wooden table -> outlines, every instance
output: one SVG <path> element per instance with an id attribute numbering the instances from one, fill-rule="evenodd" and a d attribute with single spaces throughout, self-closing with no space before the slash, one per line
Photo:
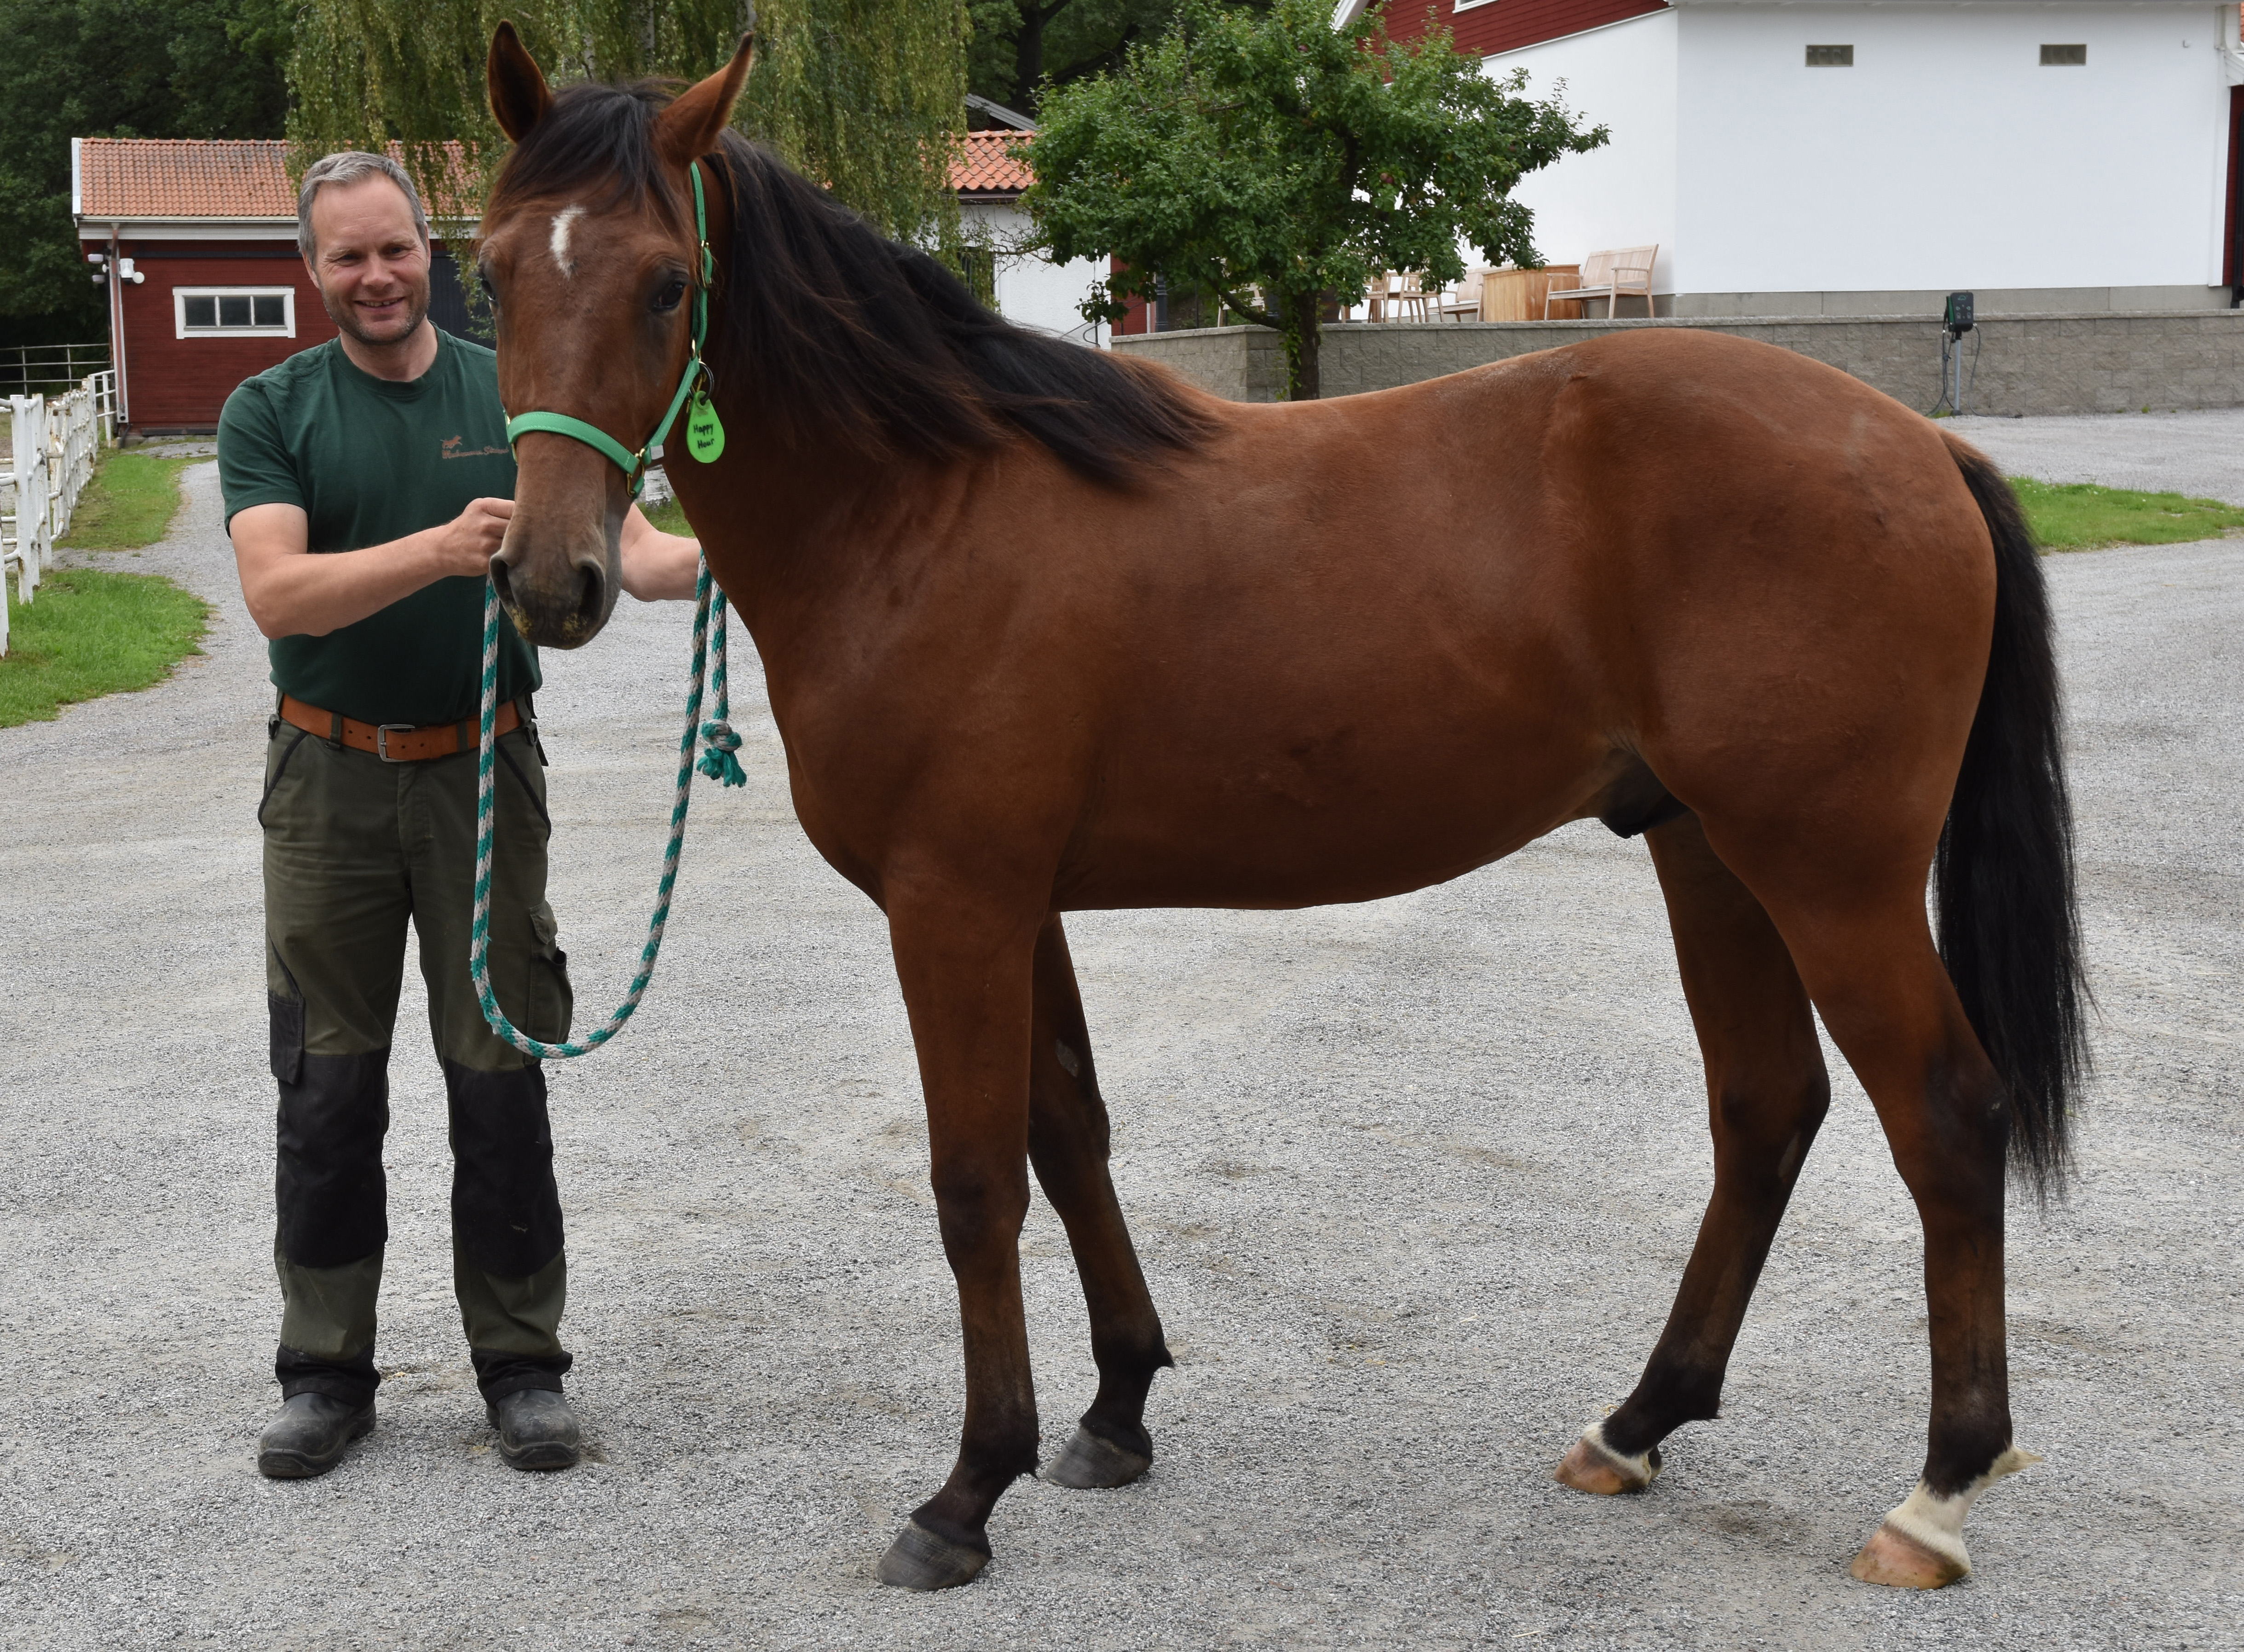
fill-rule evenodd
<path id="1" fill-rule="evenodd" d="M 1564 276 L 1569 284 L 1578 277 L 1579 265 L 1550 265 L 1536 270 L 1504 269 L 1484 272 L 1482 277 L 1480 320 L 1489 322 L 1543 320 L 1545 299 L 1554 277 Z M 1582 320 L 1583 306 L 1580 300 L 1562 300 L 1551 304 L 1551 320 Z"/>

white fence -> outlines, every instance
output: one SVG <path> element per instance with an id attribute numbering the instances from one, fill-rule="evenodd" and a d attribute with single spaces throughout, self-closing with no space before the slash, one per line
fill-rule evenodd
<path id="1" fill-rule="evenodd" d="M 77 502 L 93 472 L 98 449 L 113 419 L 113 376 L 104 374 L 89 376 L 78 389 L 51 401 L 41 395 L 9 396 L 10 449 L 5 469 L 0 472 L 0 657 L 7 654 L 9 632 L 4 590 L 8 571 L 15 572 L 19 603 L 30 605 L 52 557 L 55 540 L 66 532 Z"/>

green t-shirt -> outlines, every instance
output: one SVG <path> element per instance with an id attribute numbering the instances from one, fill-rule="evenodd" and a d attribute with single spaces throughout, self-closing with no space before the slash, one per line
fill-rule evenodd
<path id="1" fill-rule="evenodd" d="M 226 519 L 252 506 L 284 502 L 306 510 L 311 552 L 348 551 L 390 542 L 452 520 L 476 497 L 512 497 L 517 480 L 490 350 L 439 331 L 437 357 L 424 376 L 407 383 L 378 379 L 353 365 L 336 340 L 308 349 L 242 382 L 226 401 L 217 443 Z M 270 641 L 271 682 L 311 705 L 367 722 L 418 725 L 468 720 L 479 706 L 484 580 L 449 576 L 326 637 L 291 636 Z M 499 628 L 498 690 L 503 701 L 537 689 L 541 682 L 536 651 L 504 622 Z"/>

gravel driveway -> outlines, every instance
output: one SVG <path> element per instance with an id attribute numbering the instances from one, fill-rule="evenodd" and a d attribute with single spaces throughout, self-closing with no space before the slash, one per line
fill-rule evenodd
<path id="1" fill-rule="evenodd" d="M 878 914 L 815 857 L 795 826 L 753 660 L 736 668 L 749 788 L 700 791 L 667 947 L 650 1000 L 619 1044 L 551 1075 L 575 1287 L 567 1331 L 596 1460 L 551 1478 L 511 1473 L 491 1447 L 450 1305 L 443 1091 L 414 985 L 399 1017 L 380 1428 L 326 1480 L 268 1483 L 251 1466 L 272 1389 L 271 1136 L 253 814 L 267 693 L 220 526 L 214 467 L 195 466 L 172 542 L 105 565 L 169 572 L 220 603 L 208 651 L 164 685 L 0 734 L 0 1642 L 19 1648 L 1342 1646 L 2234 1648 L 2244 1640 L 2244 1312 L 2238 735 L 2244 720 L 2244 542 L 2075 555 L 2051 563 L 2065 632 L 2100 1059 L 2070 1204 L 2013 1213 L 2011 1324 L 2019 1439 L 2049 1460 L 1989 1494 L 1970 1527 L 1977 1577 L 1924 1598 L 1857 1586 L 1844 1566 L 1921 1460 L 1928 1378 L 1917 1224 L 1861 1093 L 1845 1075 L 1739 1346 L 1723 1419 L 1681 1431 L 1650 1496 L 1600 1502 L 1558 1488 L 1549 1472 L 1578 1431 L 1626 1393 L 1665 1316 L 1711 1179 L 1700 1074 L 1646 851 L 1580 825 L 1453 885 L 1370 906 L 1291 914 L 1085 914 L 1070 927 L 1117 1130 L 1117 1177 L 1179 1362 L 1153 1389 L 1154 1473 L 1127 1491 L 1086 1494 L 1024 1481 L 991 1522 L 997 1558 L 975 1588 L 928 1599 L 882 1590 L 871 1566 L 902 1517 L 947 1471 L 963 1394 L 953 1295 L 938 1245 L 912 1057 Z M 586 1023 L 622 989 L 655 880 L 688 615 L 627 604 L 596 647 L 548 660 L 558 907 Z M 1049 1449 L 1092 1392 L 1081 1305 L 1057 1220 L 1037 1201 L 1024 1262 Z M 1971 430 L 1997 452 L 2097 463 L 2156 417 Z M 2232 496 L 2213 433 L 2177 484 Z"/>

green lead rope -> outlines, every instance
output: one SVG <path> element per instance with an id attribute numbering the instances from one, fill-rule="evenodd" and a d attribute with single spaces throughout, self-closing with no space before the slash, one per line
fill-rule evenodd
<path id="1" fill-rule="evenodd" d="M 486 584 L 478 759 L 477 841 L 471 934 L 471 975 L 483 1016 L 497 1035 L 535 1060 L 582 1056 L 612 1039 L 636 1011 L 651 980 L 666 929 L 690 800 L 698 734 L 705 746 L 699 765 L 701 772 L 728 786 L 743 786 L 746 779 L 736 756 L 741 740 L 730 726 L 726 654 L 726 597 L 714 585 L 704 556 L 699 570 L 686 711 L 669 831 L 655 902 L 636 974 L 624 1000 L 599 1027 L 580 1040 L 556 1045 L 529 1037 L 513 1025 L 498 1005 L 490 982 L 488 961 L 495 789 L 497 637 L 502 611 L 495 587 Z M 706 670 L 713 693 L 714 718 L 700 720 Z"/>

